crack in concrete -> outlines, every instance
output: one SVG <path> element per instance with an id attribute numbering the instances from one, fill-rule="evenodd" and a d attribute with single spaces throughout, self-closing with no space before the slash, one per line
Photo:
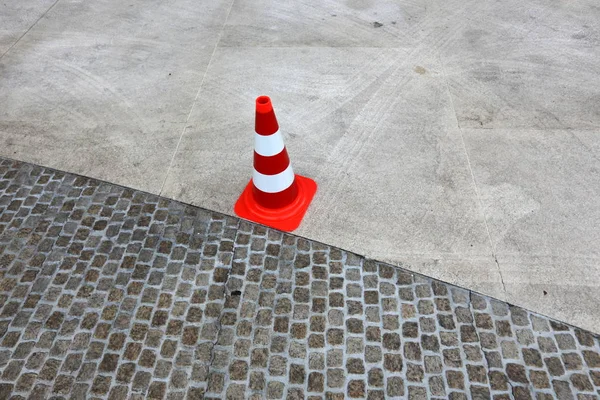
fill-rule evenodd
<path id="1" fill-rule="evenodd" d="M 504 292 L 506 293 L 506 288 L 504 280 L 497 256 L 498 255 L 494 254 L 494 262 L 496 263 L 501 281 L 502 287 Z"/>
<path id="2" fill-rule="evenodd" d="M 223 285 L 223 307 L 220 312 L 216 320 L 216 324 L 217 330 L 215 337 L 215 339 L 212 343 L 209 360 L 206 366 L 207 366 L 206 385 L 208 391 L 208 386 L 212 373 L 213 365 L 215 358 L 215 350 L 218 343 L 221 337 L 222 325 L 221 321 L 224 313 L 225 305 L 228 299 L 231 295 L 228 290 L 228 285 L 231 275 L 232 266 L 233 260 L 233 256 L 232 258 L 231 265 L 228 265 L 228 272 L 227 277 Z M 237 237 L 237 233 L 239 232 L 240 219 L 239 221 L 238 219 L 236 229 L 238 231 L 235 236 Z"/>
<path id="3" fill-rule="evenodd" d="M 445 65 L 440 54 L 437 55 L 439 59 L 447 92 L 456 121 L 467 164 L 471 177 L 476 196 L 478 201 L 490 245 L 492 256 L 496 264 L 501 281 L 503 291 L 506 293 L 506 289 L 499 263 L 497 259 L 497 253 L 491 236 L 491 232 L 488 224 L 483 203 L 472 166 L 464 137 L 464 133 L 459 120 L 449 83 Z"/>

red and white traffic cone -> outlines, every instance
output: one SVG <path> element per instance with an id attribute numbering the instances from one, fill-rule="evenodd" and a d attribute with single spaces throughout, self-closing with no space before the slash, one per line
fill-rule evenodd
<path id="1" fill-rule="evenodd" d="M 243 191 L 234 208 L 236 214 L 243 218 L 285 231 L 292 231 L 299 226 L 317 190 L 317 185 L 312 179 L 294 174 L 279 128 L 270 98 L 266 96 L 261 96 L 256 99 L 254 169 L 252 179 Z"/>

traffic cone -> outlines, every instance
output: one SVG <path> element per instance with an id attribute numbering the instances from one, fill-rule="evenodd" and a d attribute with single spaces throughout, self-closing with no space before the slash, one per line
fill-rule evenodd
<path id="1" fill-rule="evenodd" d="M 279 128 L 270 98 L 266 96 L 260 96 L 256 100 L 254 167 L 253 176 L 236 203 L 234 209 L 235 213 L 240 217 L 284 231 L 292 231 L 299 226 L 317 190 L 317 184 L 312 179 L 294 174 Z"/>

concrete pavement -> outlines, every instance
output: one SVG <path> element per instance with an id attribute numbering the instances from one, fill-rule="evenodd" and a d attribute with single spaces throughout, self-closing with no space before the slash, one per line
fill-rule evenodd
<path id="1" fill-rule="evenodd" d="M 600 325 L 600 248 L 600 111 L 598 6 L 594 2 L 518 1 L 489 2 L 333 1 L 284 4 L 275 1 L 151 2 L 11 1 L 0 6 L 0 144 L 0 155 L 45 165 L 137 188 L 229 214 L 251 173 L 253 99 L 260 94 L 271 95 L 295 171 L 316 178 L 321 188 L 298 234 L 469 288 L 597 332 Z"/>

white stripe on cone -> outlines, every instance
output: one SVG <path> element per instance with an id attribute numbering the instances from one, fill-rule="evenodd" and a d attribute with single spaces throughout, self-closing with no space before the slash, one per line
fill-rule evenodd
<path id="1" fill-rule="evenodd" d="M 264 156 L 273 156 L 279 154 L 284 148 L 284 143 L 281 135 L 278 131 L 270 135 L 265 136 L 255 133 L 255 150 L 259 155 Z"/>
<path id="2" fill-rule="evenodd" d="M 295 176 L 291 164 L 286 169 L 280 173 L 273 175 L 266 175 L 259 172 L 254 169 L 253 176 L 253 180 L 254 186 L 262 192 L 271 193 L 275 193 L 280 192 L 290 187 L 294 181 Z"/>

